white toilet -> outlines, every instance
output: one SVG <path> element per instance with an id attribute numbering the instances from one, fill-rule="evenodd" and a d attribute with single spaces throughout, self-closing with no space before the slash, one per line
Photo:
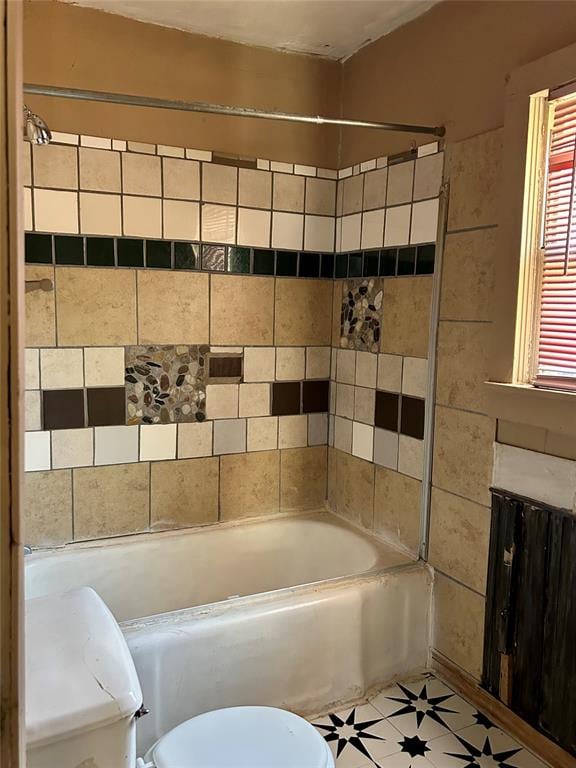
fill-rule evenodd
<path id="1" fill-rule="evenodd" d="M 205 713 L 181 724 L 158 740 L 143 758 L 136 758 L 136 722 L 142 711 L 142 692 L 130 652 L 118 624 L 100 597 L 90 587 L 26 601 L 26 728 L 28 768 L 334 768 L 334 760 L 326 742 L 307 721 L 289 712 L 271 707 L 235 707 Z"/>

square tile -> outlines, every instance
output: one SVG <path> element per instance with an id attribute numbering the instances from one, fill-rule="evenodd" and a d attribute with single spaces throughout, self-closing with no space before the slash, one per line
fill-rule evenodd
<path id="1" fill-rule="evenodd" d="M 122 196 L 123 206 L 123 220 L 124 234 L 130 236 L 139 237 L 162 238 L 162 205 L 161 200 L 152 198 L 138 197 L 132 197 L 125 194 Z"/>
<path id="2" fill-rule="evenodd" d="M 189 344 L 191 338 L 197 344 L 207 344 L 209 340 L 209 275 L 190 272 L 172 271 L 162 272 L 144 270 L 138 272 L 138 315 L 139 343 L 157 345 Z"/>
<path id="3" fill-rule="evenodd" d="M 300 414 L 301 402 L 301 386 L 300 382 L 278 382 L 272 384 L 272 415 L 279 416 Z"/>
<path id="4" fill-rule="evenodd" d="M 77 161 L 78 156 L 76 148 L 52 144 L 45 146 L 33 145 L 32 150 L 33 157 L 34 187 L 49 187 L 55 189 L 70 189 L 75 190 L 78 186 Z"/>
<path id="5" fill-rule="evenodd" d="M 59 265 L 84 265 L 84 246 L 82 237 L 55 235 L 54 238 L 55 263 Z"/>
<path id="6" fill-rule="evenodd" d="M 398 463 L 398 471 L 422 481 L 423 473 L 424 447 L 423 440 L 416 439 L 405 435 L 399 435 Z"/>
<path id="7" fill-rule="evenodd" d="M 272 416 L 270 417 L 249 418 L 247 421 L 247 451 L 259 451 L 276 450 L 278 446 L 278 417 Z"/>
<path id="8" fill-rule="evenodd" d="M 247 208 L 238 208 L 238 226 L 237 243 L 240 245 L 268 248 L 270 244 L 271 218 L 271 212 Z"/>
<path id="9" fill-rule="evenodd" d="M 361 242 L 362 218 L 362 213 L 357 213 L 351 215 L 342 217 L 341 224 L 341 237 L 340 250 L 344 252 L 359 250 Z"/>
<path id="10" fill-rule="evenodd" d="M 305 347 L 279 347 L 276 351 L 276 380 L 280 381 L 285 380 L 299 380 L 304 379 L 305 373 Z"/>
<path id="11" fill-rule="evenodd" d="M 356 351 L 350 350 L 338 349 L 336 355 L 337 359 L 336 368 L 336 379 L 339 383 L 354 384 L 355 380 L 356 366 Z"/>
<path id="12" fill-rule="evenodd" d="M 305 215 L 305 224 L 304 249 L 311 251 L 333 251 L 335 239 L 335 224 L 333 218 L 326 216 L 321 216 Z"/>
<path id="13" fill-rule="evenodd" d="M 271 243 L 273 248 L 300 250 L 303 244 L 304 215 L 274 211 L 272 218 L 272 238 Z"/>
<path id="14" fill-rule="evenodd" d="M 48 234 L 37 234 L 30 232 L 25 232 L 25 259 L 26 263 L 39 264 L 52 264 L 53 260 L 53 246 L 52 244 L 53 236 Z"/>
<path id="15" fill-rule="evenodd" d="M 111 386 L 124 386 L 124 357 L 125 353 L 123 347 L 88 347 L 84 349 L 84 375 L 86 387 Z"/>
<path id="16" fill-rule="evenodd" d="M 314 178 L 308 178 L 306 181 L 306 192 L 305 201 L 306 213 L 333 216 L 335 215 L 336 194 L 336 182 L 330 179 Z"/>
<path id="17" fill-rule="evenodd" d="M 388 171 L 387 196 L 386 206 L 391 206 L 412 201 L 414 169 L 414 161 L 406 161 L 389 166 Z"/>
<path id="18" fill-rule="evenodd" d="M 76 192 L 71 192 L 42 189 L 33 189 L 34 203 L 35 228 L 40 231 L 55 231 L 61 233 L 78 233 L 79 229 L 78 220 L 78 196 Z"/>
<path id="19" fill-rule="evenodd" d="M 279 508 L 280 468 L 279 451 L 269 451 L 257 453 L 244 453 L 224 457 L 220 460 L 221 468 L 220 497 L 221 517 L 224 521 L 277 513 Z"/>
<path id="20" fill-rule="evenodd" d="M 254 249 L 253 254 L 253 268 L 252 270 L 254 274 L 265 275 L 274 275 L 275 269 L 275 254 L 273 250 L 264 249 L 258 248 L 260 249 Z M 297 258 L 297 253 L 293 255 Z"/>
<path id="21" fill-rule="evenodd" d="M 336 409 L 335 413 L 339 416 L 352 419 L 354 412 L 354 405 L 355 389 L 353 385 L 337 384 L 336 387 Z"/>
<path id="22" fill-rule="evenodd" d="M 72 472 L 68 471 L 59 471 L 29 472 L 24 475 L 22 492 L 21 511 L 22 538 L 29 546 L 52 546 L 67 543 L 72 540 Z M 41 499 L 42 503 L 37 502 Z"/>
<path id="23" fill-rule="evenodd" d="M 363 249 L 374 248 L 382 248 L 384 237 L 384 219 L 385 213 L 384 208 L 363 213 L 362 224 L 361 246 Z"/>
<path id="24" fill-rule="evenodd" d="M 391 431 L 398 431 L 399 423 L 398 424 L 399 410 L 399 397 L 397 394 L 378 390 L 376 393 L 375 424 L 377 427 Z"/>
<path id="25" fill-rule="evenodd" d="M 42 429 L 41 407 L 41 394 L 39 390 L 26 390 L 24 394 L 24 417 L 25 431 L 33 431 Z"/>
<path id="26" fill-rule="evenodd" d="M 172 252 L 171 243 L 164 240 L 146 240 L 146 266 L 149 268 L 155 268 L 170 269 L 172 265 L 171 260 Z"/>
<path id="27" fill-rule="evenodd" d="M 79 153 L 80 189 L 101 192 L 121 192 L 120 153 L 91 148 L 81 147 Z"/>
<path id="28" fill-rule="evenodd" d="M 308 280 L 295 278 L 276 279 L 275 295 L 274 338 L 277 346 L 318 346 L 330 344 L 332 323 L 331 301 L 333 289 L 333 280 Z"/>
<path id="29" fill-rule="evenodd" d="M 139 195 L 160 197 L 162 193 L 161 172 L 161 160 L 159 157 L 135 153 L 122 153 L 122 171 L 123 193 L 126 195 Z"/>
<path id="30" fill-rule="evenodd" d="M 342 214 L 347 215 L 362 210 L 364 178 L 363 174 L 346 178 L 341 184 L 342 194 Z"/>
<path id="31" fill-rule="evenodd" d="M 302 385 L 302 409 L 303 413 L 323 413 L 329 411 L 329 380 L 322 381 L 304 381 Z"/>
<path id="32" fill-rule="evenodd" d="M 117 252 L 117 263 L 119 267 L 144 267 L 144 241 L 141 239 L 134 239 L 122 238 L 117 240 L 116 244 Z"/>
<path id="33" fill-rule="evenodd" d="M 214 455 L 241 453 L 246 452 L 246 419 L 225 419 L 214 422 L 214 445 L 213 449 Z"/>
<path id="34" fill-rule="evenodd" d="M 199 171 L 200 165 L 197 161 L 171 158 L 163 158 L 162 162 L 163 168 L 163 194 L 164 198 L 180 199 L 185 200 L 200 200 L 200 175 Z"/>
<path id="35" fill-rule="evenodd" d="M 52 432 L 52 465 L 53 469 L 59 469 L 86 466 L 92 466 L 94 457 L 94 437 L 92 429 L 79 429 L 63 430 L 65 429 Z"/>
<path id="36" fill-rule="evenodd" d="M 444 153 L 436 153 L 436 154 L 420 157 L 415 161 L 415 170 L 414 189 L 413 200 L 420 200 L 435 197 L 439 195 L 442 181 Z"/>
<path id="37" fill-rule="evenodd" d="M 331 347 L 306 347 L 306 368 L 305 375 L 306 379 L 326 379 L 330 378 L 331 357 Z"/>
<path id="38" fill-rule="evenodd" d="M 277 211 L 284 211 L 303 212 L 304 208 L 305 178 L 289 174 L 275 173 L 273 180 L 273 209 Z"/>
<path id="39" fill-rule="evenodd" d="M 121 195 L 81 192 L 80 197 L 80 230 L 83 234 L 94 235 L 122 235 Z"/>
<path id="40" fill-rule="evenodd" d="M 219 419 L 232 419 L 238 417 L 239 393 L 239 386 L 236 384 L 210 384 L 206 386 L 206 414 L 207 418 L 212 420 Z"/>
<path id="41" fill-rule="evenodd" d="M 356 359 L 355 385 L 370 388 L 376 389 L 378 355 L 367 352 L 356 352 Z"/>
<path id="42" fill-rule="evenodd" d="M 27 432 L 24 437 L 25 471 L 28 472 L 46 470 L 51 469 L 51 452 L 50 431 L 37 431 L 35 432 Z"/>
<path id="43" fill-rule="evenodd" d="M 84 387 L 83 349 L 42 349 L 40 353 L 41 385 L 43 389 L 67 389 Z"/>
<path id="44" fill-rule="evenodd" d="M 275 377 L 275 367 L 276 349 L 273 347 L 245 347 L 244 352 L 244 382 L 274 381 Z"/>
<path id="45" fill-rule="evenodd" d="M 152 464 L 150 470 L 150 524 L 152 530 L 160 530 L 175 529 L 217 522 L 219 514 L 219 460 L 215 458 L 202 458 L 176 461 L 165 461 Z"/>
<path id="46" fill-rule="evenodd" d="M 176 424 L 162 424 L 160 425 L 144 425 L 140 427 L 140 461 L 152 461 L 176 458 L 176 448 L 177 428 Z"/>
<path id="47" fill-rule="evenodd" d="M 266 383 L 247 383 L 239 385 L 239 417 L 270 416 L 270 384 Z"/>
<path id="48" fill-rule="evenodd" d="M 323 508 L 326 495 L 327 469 L 327 451 L 325 446 L 307 447 L 282 450 L 280 454 L 280 512 L 298 512 L 313 509 Z"/>
<path id="49" fill-rule="evenodd" d="M 124 425 L 126 422 L 126 403 L 125 388 L 123 387 L 107 387 L 89 388 L 86 393 L 87 401 L 87 422 L 88 426 L 107 426 Z"/>
<path id="50" fill-rule="evenodd" d="M 326 445 L 328 440 L 328 414 L 324 413 L 311 413 L 308 417 L 308 445 L 311 446 Z"/>
<path id="51" fill-rule="evenodd" d="M 436 242 L 437 237 L 439 202 L 438 198 L 433 199 L 416 203 L 412 206 L 412 215 L 410 243 L 414 244 L 432 242 Z"/>
<path id="52" fill-rule="evenodd" d="M 405 357 L 402 376 L 402 393 L 416 397 L 425 398 L 427 393 L 428 377 L 428 361 L 424 358 Z"/>
<path id="53" fill-rule="evenodd" d="M 199 240 L 200 234 L 200 208 L 199 203 L 180 200 L 163 200 L 163 236 L 168 239 L 183 240 L 190 240 L 194 241 Z"/>
<path id="54" fill-rule="evenodd" d="M 303 447 L 307 446 L 308 428 L 307 415 L 286 415 L 279 417 L 278 434 L 278 448 L 282 449 Z"/>
<path id="55" fill-rule="evenodd" d="M 84 403 L 84 392 L 81 388 L 71 390 L 47 390 L 42 392 L 43 400 L 43 426 L 45 430 L 81 428 L 85 426 Z"/>
<path id="56" fill-rule="evenodd" d="M 226 247 L 222 245 L 211 245 L 203 244 L 201 247 L 201 255 L 202 269 L 205 270 L 225 272 L 226 267 Z"/>
<path id="57" fill-rule="evenodd" d="M 375 398 L 376 390 L 362 387 L 355 387 L 354 402 L 354 412 L 353 416 L 354 420 L 365 424 L 374 425 L 375 413 Z"/>
<path id="58" fill-rule="evenodd" d="M 210 310 L 210 344 L 225 346 L 232 345 L 248 346 L 261 345 L 270 346 L 273 342 L 274 314 L 274 278 L 237 275 L 211 275 Z M 232 317 L 237 318 L 239 322 L 229 322 Z"/>
<path id="59" fill-rule="evenodd" d="M 373 449 L 374 427 L 355 421 L 353 423 L 352 448 L 352 454 L 367 461 L 372 461 L 373 457 Z"/>
<path id="60" fill-rule="evenodd" d="M 370 210 L 384 207 L 386 203 L 386 190 L 388 174 L 388 167 L 371 171 L 365 174 L 364 191 L 364 197 L 363 206 L 364 210 Z"/>
<path id="61" fill-rule="evenodd" d="M 238 168 L 231 166 L 222 165 L 215 163 L 202 163 L 202 199 L 207 202 L 224 203 L 235 205 L 237 201 L 237 182 Z"/>
<path id="62" fill-rule="evenodd" d="M 108 426 L 94 428 L 95 454 L 95 464 L 100 465 L 130 463 L 137 462 L 139 458 L 139 428 L 135 426 Z"/>
<path id="63" fill-rule="evenodd" d="M 86 262 L 88 266 L 109 266 L 113 267 L 115 264 L 115 243 L 114 238 L 100 237 L 88 237 L 86 240 Z"/>
<path id="64" fill-rule="evenodd" d="M 203 204 L 201 209 L 202 223 L 202 240 L 206 242 L 212 242 L 230 244 L 235 244 L 236 240 L 236 208 L 229 206 L 210 204 Z"/>
<path id="65" fill-rule="evenodd" d="M 182 423 L 178 424 L 177 448 L 178 459 L 203 457 L 212 455 L 213 432 L 213 425 L 211 421 L 188 423 Z"/>
<path id="66" fill-rule="evenodd" d="M 271 209 L 272 181 L 272 175 L 270 172 L 251 169 L 239 168 L 239 181 L 238 202 L 240 206 L 244 206 L 265 209 Z"/>
<path id="67" fill-rule="evenodd" d="M 384 279 L 382 324 L 386 331 L 381 340 L 381 352 L 417 357 L 427 357 L 428 351 L 432 281 L 431 276 L 417 276 L 400 279 Z"/>
<path id="68" fill-rule="evenodd" d="M 180 242 L 174 242 L 174 269 L 185 269 L 187 270 L 200 268 L 199 246 L 197 244 Z"/>
<path id="69" fill-rule="evenodd" d="M 392 431 L 376 428 L 374 434 L 374 462 L 378 465 L 392 469 L 397 470 L 398 466 L 398 458 L 399 436 L 398 431 Z"/>
<path id="70" fill-rule="evenodd" d="M 411 205 L 403 205 L 392 208 L 386 208 L 386 216 L 384 238 L 384 247 L 395 246 L 401 246 L 410 244 L 410 233 Z"/>
<path id="71" fill-rule="evenodd" d="M 343 451 L 347 453 L 351 453 L 352 447 L 352 421 L 348 419 L 336 416 L 334 420 L 334 448 Z"/>

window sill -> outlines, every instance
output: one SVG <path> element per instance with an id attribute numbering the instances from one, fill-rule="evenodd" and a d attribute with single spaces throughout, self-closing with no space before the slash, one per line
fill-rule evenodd
<path id="1" fill-rule="evenodd" d="M 515 384 L 487 381 L 485 385 L 487 393 L 487 411 L 489 415 L 509 421 L 545 428 L 555 432 L 567 433 L 576 435 L 576 392 L 563 391 L 538 388 L 531 385 Z"/>

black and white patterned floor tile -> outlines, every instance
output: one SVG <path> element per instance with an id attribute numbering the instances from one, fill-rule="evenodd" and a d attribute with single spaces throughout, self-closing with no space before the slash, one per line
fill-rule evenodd
<path id="1" fill-rule="evenodd" d="M 445 685 L 431 675 L 424 675 L 404 683 L 398 683 L 382 691 L 367 703 L 312 721 L 330 746 L 337 768 L 459 768 L 545 768 L 544 764 L 494 725 L 486 716 L 476 710 Z"/>

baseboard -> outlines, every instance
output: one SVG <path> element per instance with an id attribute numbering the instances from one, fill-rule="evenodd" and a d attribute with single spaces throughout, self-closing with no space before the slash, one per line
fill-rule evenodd
<path id="1" fill-rule="evenodd" d="M 567 752 L 551 741 L 524 721 L 501 702 L 482 689 L 477 681 L 471 676 L 445 657 L 433 650 L 432 655 L 432 669 L 436 675 L 459 693 L 472 704 L 489 716 L 491 720 L 552 768 L 576 768 L 576 759 Z"/>

